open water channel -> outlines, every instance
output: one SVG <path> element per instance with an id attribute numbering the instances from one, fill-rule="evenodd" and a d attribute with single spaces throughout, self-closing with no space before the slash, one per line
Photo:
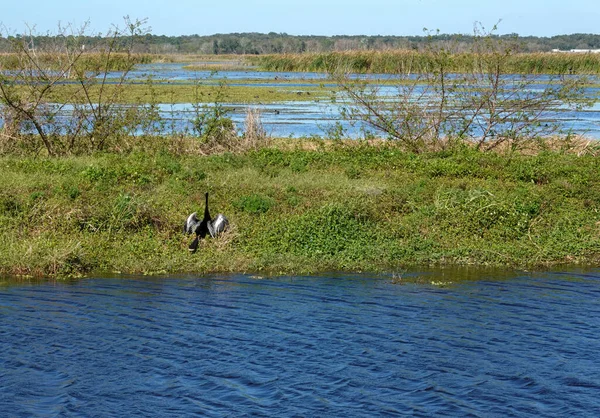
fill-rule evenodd
<path id="1" fill-rule="evenodd" d="M 0 280 L 0 415 L 4 417 L 59 416 L 316 416 L 323 417 L 428 416 L 535 417 L 600 416 L 600 270 L 537 273 L 467 270 L 412 271 L 399 276 L 347 275 L 263 278 L 254 276 L 105 277 L 63 282 L 31 282 Z"/>

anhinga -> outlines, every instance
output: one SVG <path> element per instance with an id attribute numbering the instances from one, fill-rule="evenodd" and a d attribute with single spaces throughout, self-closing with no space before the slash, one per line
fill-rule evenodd
<path id="1" fill-rule="evenodd" d="M 196 252 L 199 244 L 199 239 L 205 238 L 207 234 L 214 238 L 223 232 L 227 227 L 229 223 L 227 219 L 223 214 L 219 214 L 213 219 L 211 218 L 208 205 L 208 191 L 205 195 L 205 205 L 204 216 L 201 222 L 197 217 L 197 213 L 195 212 L 189 215 L 184 225 L 184 233 L 190 234 L 195 233 L 196 237 L 189 246 L 189 251 L 192 253 Z"/>

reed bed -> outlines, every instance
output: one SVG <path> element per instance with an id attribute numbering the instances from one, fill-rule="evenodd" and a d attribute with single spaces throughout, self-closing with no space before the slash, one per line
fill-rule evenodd
<path id="1" fill-rule="evenodd" d="M 322 53 L 292 54 L 276 54 L 246 57 L 251 63 L 266 71 L 303 71 L 326 72 L 341 68 L 351 72 L 364 73 L 418 73 L 431 71 L 438 66 L 441 55 L 430 52 L 402 50 L 388 51 L 357 51 Z M 504 57 L 505 72 L 519 74 L 600 74 L 600 54 L 586 53 L 518 53 Z M 446 70 L 458 73 L 464 73 L 474 71 L 483 63 L 492 61 L 495 56 L 491 53 L 466 53 L 443 54 L 444 63 Z"/>
<path id="2" fill-rule="evenodd" d="M 130 68 L 132 64 L 144 64 L 156 61 L 157 56 L 150 54 L 136 54 L 118 53 L 112 52 L 109 57 L 107 54 L 98 52 L 87 52 L 82 54 L 77 63 L 78 66 L 84 69 L 92 70 L 100 68 L 103 70 L 112 71 L 126 70 Z M 45 68 L 50 69 L 59 68 L 73 58 L 61 53 L 49 53 L 44 52 L 36 54 L 40 64 Z M 0 69 L 9 70 L 16 70 L 21 68 L 22 64 L 19 60 L 19 55 L 12 53 L 0 54 Z"/>

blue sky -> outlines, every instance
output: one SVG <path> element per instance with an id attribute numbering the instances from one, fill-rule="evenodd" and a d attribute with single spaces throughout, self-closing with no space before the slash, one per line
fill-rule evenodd
<path id="1" fill-rule="evenodd" d="M 445 33 L 472 33 L 474 22 L 480 22 L 489 29 L 500 20 L 498 33 L 517 33 L 521 35 L 548 36 L 575 33 L 600 33 L 600 0 L 494 0 L 304 0 L 300 1 L 292 0 L 181 0 L 173 1 L 139 0 L 32 0 L 12 2 L 0 13 L 0 22 L 13 33 L 23 32 L 26 24 L 35 25 L 37 32 L 55 31 L 59 22 L 79 25 L 89 20 L 94 31 L 104 32 L 113 24 L 121 24 L 123 16 L 128 15 L 134 18 L 147 18 L 154 35 L 179 35 L 242 32 L 283 32 L 296 35 L 357 35 L 423 35 L 423 27 Z"/>

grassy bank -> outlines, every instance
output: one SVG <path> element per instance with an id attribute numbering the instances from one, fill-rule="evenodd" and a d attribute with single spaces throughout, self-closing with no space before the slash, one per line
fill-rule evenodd
<path id="1" fill-rule="evenodd" d="M 120 85 L 91 86 L 88 90 L 89 97 L 92 101 L 97 101 L 100 91 L 105 96 L 114 97 L 115 102 L 129 104 L 162 103 L 213 103 L 219 96 L 219 101 L 233 103 L 267 103 L 291 101 L 322 100 L 330 97 L 332 88 L 327 88 L 316 85 L 298 87 L 282 85 L 274 87 L 256 86 L 248 86 L 228 84 L 221 88 L 215 83 L 193 83 L 145 82 L 141 81 Z M 83 95 L 79 86 L 72 84 L 63 84 L 56 87 L 47 99 L 61 103 L 79 102 L 86 101 L 88 97 Z"/>
<path id="2" fill-rule="evenodd" d="M 300 148 L 287 144 L 239 154 L 197 156 L 152 152 L 60 158 L 0 157 L 0 274 L 77 275 L 96 271 L 134 273 L 243 271 L 310 272 L 333 270 L 363 270 L 400 269 L 412 265 L 431 264 L 517 266 L 521 267 L 571 263 L 594 264 L 600 260 L 600 161 L 597 157 L 555 153 L 507 156 L 462 149 L 453 152 L 412 154 L 391 145 L 325 145 L 318 143 Z M 219 239 L 204 241 L 198 253 L 188 255 L 187 246 L 192 239 L 182 234 L 182 225 L 189 212 L 203 210 L 203 192 L 211 192 L 211 213 L 224 212 L 231 220 L 232 229 Z"/>
<path id="3" fill-rule="evenodd" d="M 263 70 L 270 71 L 313 71 L 320 72 L 331 71 L 337 68 L 342 68 L 348 71 L 362 73 L 426 73 L 439 68 L 440 54 L 434 54 L 422 51 L 394 50 L 396 51 L 360 51 L 296 54 L 277 54 L 246 57 L 249 61 Z M 513 53 L 502 57 L 503 73 L 515 74 L 600 74 L 600 54 L 537 53 Z M 487 60 L 491 62 L 496 59 L 493 54 L 477 54 L 468 52 L 444 55 L 444 70 L 453 73 L 468 73 L 477 69 L 481 62 Z"/>

